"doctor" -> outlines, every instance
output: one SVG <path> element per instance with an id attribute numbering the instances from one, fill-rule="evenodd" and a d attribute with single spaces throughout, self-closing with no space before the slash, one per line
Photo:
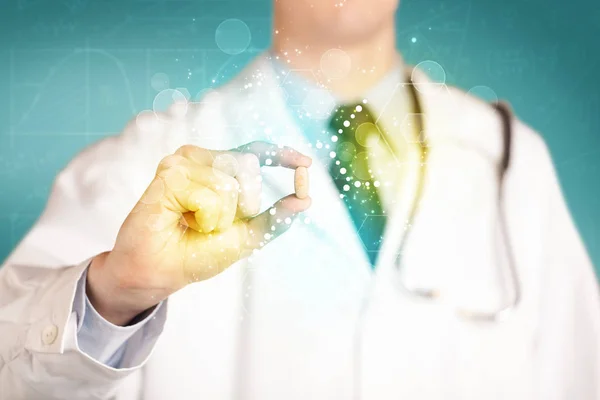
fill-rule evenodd
<path id="1" fill-rule="evenodd" d="M 504 111 L 454 89 L 429 81 L 422 70 L 405 67 L 395 49 L 394 13 L 398 0 L 292 1 L 276 0 L 273 49 L 257 59 L 227 86 L 206 95 L 200 103 L 175 102 L 167 113 L 143 112 L 116 137 L 108 138 L 84 151 L 58 176 L 44 214 L 0 270 L 0 399 L 425 399 L 600 400 L 600 299 L 593 269 L 564 202 L 548 151 L 539 135 Z M 311 198 L 293 195 L 293 169 L 310 166 Z"/>

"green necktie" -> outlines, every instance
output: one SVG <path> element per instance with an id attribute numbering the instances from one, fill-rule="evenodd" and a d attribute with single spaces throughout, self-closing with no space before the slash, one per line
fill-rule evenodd
<path id="1" fill-rule="evenodd" d="M 332 130 L 338 137 L 334 160 L 330 167 L 330 173 L 347 208 L 370 261 L 372 269 L 374 268 L 382 241 L 386 220 L 386 216 L 380 201 L 377 189 L 379 184 L 373 176 L 369 164 L 368 147 L 373 139 L 371 136 L 379 134 L 373 118 L 364 103 L 346 106 L 341 106 L 335 110 L 330 123 Z"/>

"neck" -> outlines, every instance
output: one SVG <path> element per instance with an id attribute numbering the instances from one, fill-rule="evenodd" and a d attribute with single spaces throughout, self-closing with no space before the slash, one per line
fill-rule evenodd
<path id="1" fill-rule="evenodd" d="M 292 35 L 285 35 L 285 28 L 276 17 L 272 53 L 289 67 L 309 79 L 314 80 L 328 88 L 337 98 L 349 101 L 357 99 L 387 74 L 398 62 L 398 56 L 395 46 L 395 31 L 393 18 L 374 34 L 353 43 L 335 46 L 322 40 L 316 40 L 308 36 Z"/>

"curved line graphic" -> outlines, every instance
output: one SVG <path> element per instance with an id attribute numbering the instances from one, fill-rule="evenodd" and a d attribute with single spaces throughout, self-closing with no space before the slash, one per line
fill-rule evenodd
<path id="1" fill-rule="evenodd" d="M 41 86 L 40 90 L 33 100 L 29 108 L 25 112 L 21 118 L 16 124 L 16 126 L 20 125 L 27 119 L 28 119 L 40 100 L 42 92 L 50 85 L 50 81 L 58 72 L 61 67 L 74 56 L 87 53 L 88 54 L 98 54 L 107 58 L 113 62 L 116 66 L 124 80 L 128 96 L 129 104 L 133 115 L 136 112 L 131 88 L 131 83 L 127 76 L 122 62 L 113 55 L 104 50 L 98 49 L 77 49 L 68 55 L 51 67 L 49 72 L 44 82 L 39 86 Z"/>

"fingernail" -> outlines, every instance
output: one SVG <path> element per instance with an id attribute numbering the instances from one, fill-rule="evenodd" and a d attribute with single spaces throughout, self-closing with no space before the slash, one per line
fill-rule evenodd
<path id="1" fill-rule="evenodd" d="M 312 158 L 308 156 L 305 155 L 301 155 L 299 162 L 305 163 L 307 165 L 305 166 L 310 166 L 312 163 Z"/>

